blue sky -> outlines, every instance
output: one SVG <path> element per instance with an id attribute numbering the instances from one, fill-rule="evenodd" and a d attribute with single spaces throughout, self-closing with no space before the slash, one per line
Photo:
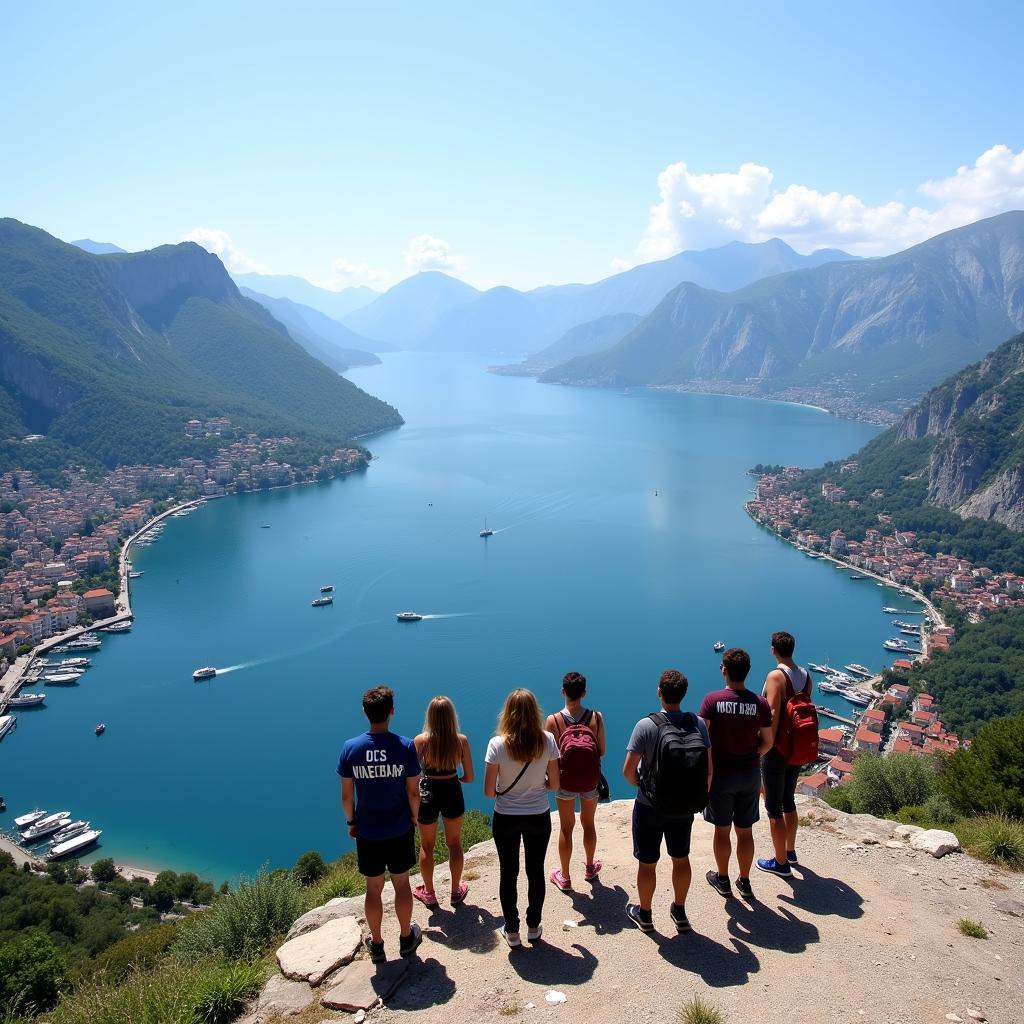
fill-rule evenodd
<path id="1" fill-rule="evenodd" d="M 336 287 L 362 280 L 381 286 L 426 266 L 444 268 L 476 284 L 536 285 L 597 278 L 638 261 L 736 238 L 783 237 L 801 251 L 832 244 L 866 254 L 893 251 L 965 220 L 1024 205 L 1024 74 L 1019 54 L 1024 6 L 1017 4 L 902 3 L 733 5 L 557 3 L 479 4 L 143 3 L 7 4 L 0 13 L 0 88 L 5 99 L 0 146 L 0 211 L 69 239 L 87 236 L 135 249 L 195 236 L 236 267 L 297 274 Z"/>

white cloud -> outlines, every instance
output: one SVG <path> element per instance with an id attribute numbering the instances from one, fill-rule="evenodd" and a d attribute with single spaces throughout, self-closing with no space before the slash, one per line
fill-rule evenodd
<path id="1" fill-rule="evenodd" d="M 610 262 L 610 267 L 614 274 L 621 273 L 630 269 L 637 264 L 634 262 L 619 257 L 615 257 Z"/>
<path id="2" fill-rule="evenodd" d="M 411 239 L 403 255 L 407 265 L 414 270 L 458 270 L 461 261 L 451 252 L 449 243 L 426 234 L 421 234 Z"/>
<path id="3" fill-rule="evenodd" d="M 269 273 L 268 268 L 241 252 L 235 245 L 230 235 L 221 229 L 196 226 L 185 236 L 183 240 L 196 242 L 209 252 L 218 256 L 230 271 L 241 273 Z"/>
<path id="4" fill-rule="evenodd" d="M 638 245 L 637 254 L 641 260 L 661 259 L 685 249 L 708 248 L 731 240 L 760 241 L 777 235 L 802 250 L 834 245 L 862 255 L 877 255 L 900 250 L 940 232 L 1012 209 L 1024 208 L 1024 151 L 1017 153 L 1000 144 L 980 155 L 973 166 L 960 167 L 952 176 L 922 183 L 917 190 L 933 204 L 929 207 L 894 201 L 872 206 L 856 195 L 821 191 L 795 182 L 780 190 L 773 190 L 774 175 L 769 168 L 746 162 L 735 172 L 695 174 L 683 163 L 671 164 L 658 176 L 660 202 L 651 209 L 647 228 Z"/>
<path id="5" fill-rule="evenodd" d="M 387 272 L 372 267 L 364 263 L 353 263 L 341 257 L 332 261 L 328 277 L 311 282 L 320 287 L 336 291 L 355 286 L 368 286 L 379 290 L 389 284 L 390 276 Z"/>

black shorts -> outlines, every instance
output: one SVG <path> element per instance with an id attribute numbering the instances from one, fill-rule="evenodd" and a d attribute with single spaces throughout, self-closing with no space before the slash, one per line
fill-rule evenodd
<path id="1" fill-rule="evenodd" d="M 801 766 L 791 765 L 773 748 L 762 758 L 762 774 L 766 813 L 769 819 L 779 819 L 786 813 L 792 813 L 796 811 L 795 794 Z"/>
<path id="2" fill-rule="evenodd" d="M 394 875 L 408 872 L 417 861 L 413 831 L 411 827 L 407 833 L 397 837 L 380 840 L 366 839 L 356 836 L 356 843 L 358 870 L 364 877 L 381 877 L 387 871 Z"/>
<path id="3" fill-rule="evenodd" d="M 637 799 L 634 803 L 632 822 L 632 832 L 635 859 L 644 864 L 657 863 L 660 858 L 662 838 L 664 838 L 669 857 L 682 858 L 689 856 L 693 814 L 677 819 L 667 819 L 651 806 Z"/>
<path id="4" fill-rule="evenodd" d="M 420 783 L 420 803 L 417 821 L 422 825 L 429 825 L 437 823 L 439 816 L 446 820 L 452 820 L 463 816 L 465 812 L 465 805 L 462 785 L 458 778 L 438 779 L 421 776 Z"/>
<path id="5" fill-rule="evenodd" d="M 744 770 L 714 772 L 707 806 L 704 812 L 705 820 L 718 827 L 734 825 L 738 828 L 751 828 L 759 819 L 759 801 L 761 785 L 761 774 L 759 766 Z"/>

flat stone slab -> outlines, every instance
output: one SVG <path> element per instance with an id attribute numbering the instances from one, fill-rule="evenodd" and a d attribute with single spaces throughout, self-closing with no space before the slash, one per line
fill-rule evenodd
<path id="1" fill-rule="evenodd" d="M 320 927 L 286 942 L 277 950 L 277 960 L 282 973 L 288 978 L 298 981 L 305 981 L 314 986 L 319 985 L 328 974 L 352 960 L 361 943 L 361 929 L 355 917 L 350 916 L 328 921 Z"/>
<path id="2" fill-rule="evenodd" d="M 364 899 L 362 895 L 354 897 L 340 897 L 332 899 L 325 904 L 309 911 L 294 922 L 287 935 L 289 940 L 317 929 L 329 921 L 347 917 L 359 918 L 363 915 Z"/>
<path id="3" fill-rule="evenodd" d="M 371 1009 L 379 1000 L 386 1001 L 400 985 L 409 967 L 409 960 L 401 958 L 374 965 L 368 960 L 359 960 L 348 965 L 321 999 L 321 1004 L 324 1008 L 354 1012 Z"/>
<path id="4" fill-rule="evenodd" d="M 257 999 L 255 1006 L 238 1024 L 261 1024 L 279 1017 L 295 1016 L 303 1012 L 315 999 L 315 994 L 308 985 L 302 982 L 291 981 L 279 975 L 275 975 L 268 980 Z"/>

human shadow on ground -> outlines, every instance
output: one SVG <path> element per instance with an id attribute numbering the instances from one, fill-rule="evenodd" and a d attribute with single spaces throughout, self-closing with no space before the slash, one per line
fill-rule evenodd
<path id="1" fill-rule="evenodd" d="M 502 921 L 483 908 L 467 903 L 454 908 L 429 907 L 429 916 L 424 935 L 432 941 L 449 949 L 480 954 L 492 951 L 500 941 L 496 931 Z"/>
<path id="2" fill-rule="evenodd" d="M 542 940 L 532 944 L 525 941 L 522 947 L 509 950 L 509 964 L 522 980 L 541 985 L 580 984 L 591 980 L 595 972 L 598 960 L 587 948 L 578 943 L 573 943 L 568 949 L 577 951 L 576 955 L 565 949 L 550 944 Z"/>
<path id="3" fill-rule="evenodd" d="M 801 920 L 783 906 L 777 912 L 757 899 L 746 901 L 731 897 L 726 902 L 726 909 L 729 914 L 728 930 L 734 941 L 746 943 L 766 949 L 772 949 L 793 953 L 804 952 L 809 945 L 820 941 L 820 933 L 815 925 Z"/>
<path id="4" fill-rule="evenodd" d="M 450 1001 L 457 991 L 456 983 L 448 974 L 445 966 L 433 957 L 415 960 L 411 963 L 407 975 L 402 980 L 396 992 L 386 1001 L 389 1008 L 410 1011 L 427 1009 Z"/>
<path id="5" fill-rule="evenodd" d="M 809 868 L 802 864 L 794 866 L 794 871 L 799 873 L 794 880 L 792 895 L 779 895 L 780 901 L 813 914 L 825 916 L 837 916 L 849 919 L 856 919 L 863 916 L 863 897 L 848 884 L 838 879 L 819 875 Z"/>
<path id="6" fill-rule="evenodd" d="M 570 897 L 572 909 L 583 918 L 582 925 L 594 928 L 595 932 L 600 935 L 620 934 L 624 927 L 633 927 L 627 923 L 625 911 L 629 898 L 625 890 L 621 886 L 607 887 L 596 880 L 589 891 L 572 891 L 566 894 Z M 561 893 L 553 898 L 558 899 Z"/>
<path id="7" fill-rule="evenodd" d="M 698 975 L 709 987 L 729 987 L 747 984 L 751 974 L 758 972 L 760 965 L 758 958 L 746 944 L 733 938 L 731 946 L 727 946 L 697 931 L 683 934 L 666 935 L 656 931 L 652 933 L 637 933 L 650 938 L 663 958 L 674 967 Z"/>

